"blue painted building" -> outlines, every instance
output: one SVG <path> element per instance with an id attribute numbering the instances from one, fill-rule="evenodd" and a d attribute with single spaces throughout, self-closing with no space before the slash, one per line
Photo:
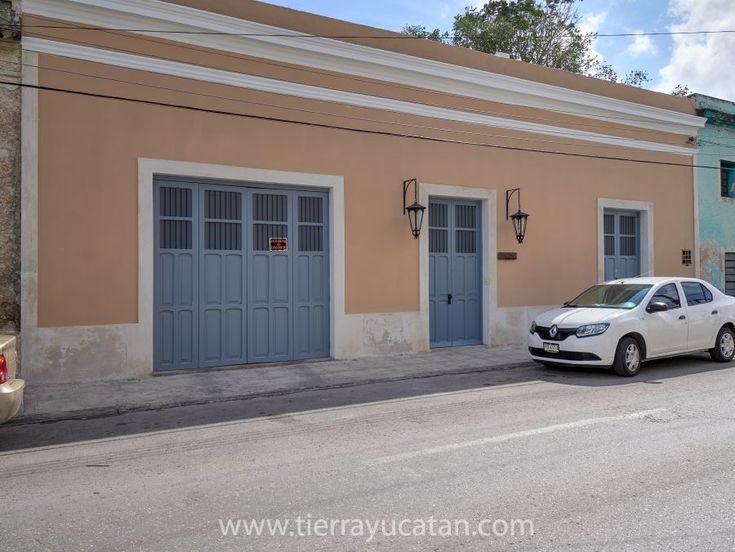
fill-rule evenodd
<path id="1" fill-rule="evenodd" d="M 696 187 L 698 214 L 699 273 L 701 277 L 731 295 L 735 295 L 735 102 L 728 101 L 694 93 L 693 97 L 696 106 L 697 114 L 707 118 L 706 126 L 699 131 L 698 138 L 699 145 L 698 164 L 696 171 Z"/>

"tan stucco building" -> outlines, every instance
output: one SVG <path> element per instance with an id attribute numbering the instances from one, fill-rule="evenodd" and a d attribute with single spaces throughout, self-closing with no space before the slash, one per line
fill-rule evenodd
<path id="1" fill-rule="evenodd" d="M 425 41 L 399 38 L 393 33 L 246 0 L 130 0 L 25 0 L 23 49 L 22 350 L 25 375 L 34 382 L 143 377 L 154 371 L 319 357 L 349 358 L 472 343 L 505 344 L 524 341 L 530 317 L 605 278 L 638 274 L 695 275 L 695 267 L 682 264 L 682 251 L 694 249 L 693 138 L 703 123 L 688 100 Z M 404 180 L 417 179 L 419 203 L 429 208 L 418 240 L 414 240 L 402 209 Z M 520 245 L 506 216 L 506 191 L 521 188 L 521 209 L 530 214 L 526 237 Z M 517 253 L 516 260 L 499 260 L 499 253 Z M 509 211 L 518 209 L 516 193 Z"/>

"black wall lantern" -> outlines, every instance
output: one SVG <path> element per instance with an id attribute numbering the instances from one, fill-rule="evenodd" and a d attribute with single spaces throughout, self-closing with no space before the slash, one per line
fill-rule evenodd
<path id="1" fill-rule="evenodd" d="M 417 179 L 413 179 L 405 180 L 403 183 L 403 214 L 407 214 L 408 216 L 410 228 L 414 238 L 418 239 L 422 225 L 426 207 L 418 203 Z M 407 194 L 411 184 L 413 184 L 414 190 L 414 200 L 413 204 L 407 206 Z"/>
<path id="2" fill-rule="evenodd" d="M 518 243 L 522 243 L 526 234 L 527 220 L 530 215 L 520 210 L 520 187 L 506 191 L 506 220 L 511 219 L 514 227 L 515 235 Z M 513 214 L 509 216 L 509 206 L 510 200 L 514 194 L 517 194 L 518 206 L 518 210 Z"/>

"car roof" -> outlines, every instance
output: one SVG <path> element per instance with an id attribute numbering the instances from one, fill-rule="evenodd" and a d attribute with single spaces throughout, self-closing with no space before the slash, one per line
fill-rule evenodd
<path id="1" fill-rule="evenodd" d="M 672 276 L 668 277 L 642 277 L 628 278 L 609 281 L 603 283 L 609 285 L 629 283 L 630 284 L 637 284 L 654 285 L 666 282 L 677 281 L 693 281 L 703 283 L 707 283 L 699 279 L 691 277 L 677 277 Z"/>

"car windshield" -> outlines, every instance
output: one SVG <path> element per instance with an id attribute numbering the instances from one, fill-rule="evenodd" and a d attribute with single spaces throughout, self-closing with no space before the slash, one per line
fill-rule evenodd
<path id="1" fill-rule="evenodd" d="M 612 308 L 627 309 L 631 309 L 637 306 L 643 299 L 652 286 L 647 284 L 604 284 L 593 286 L 565 305 L 567 307 Z"/>

